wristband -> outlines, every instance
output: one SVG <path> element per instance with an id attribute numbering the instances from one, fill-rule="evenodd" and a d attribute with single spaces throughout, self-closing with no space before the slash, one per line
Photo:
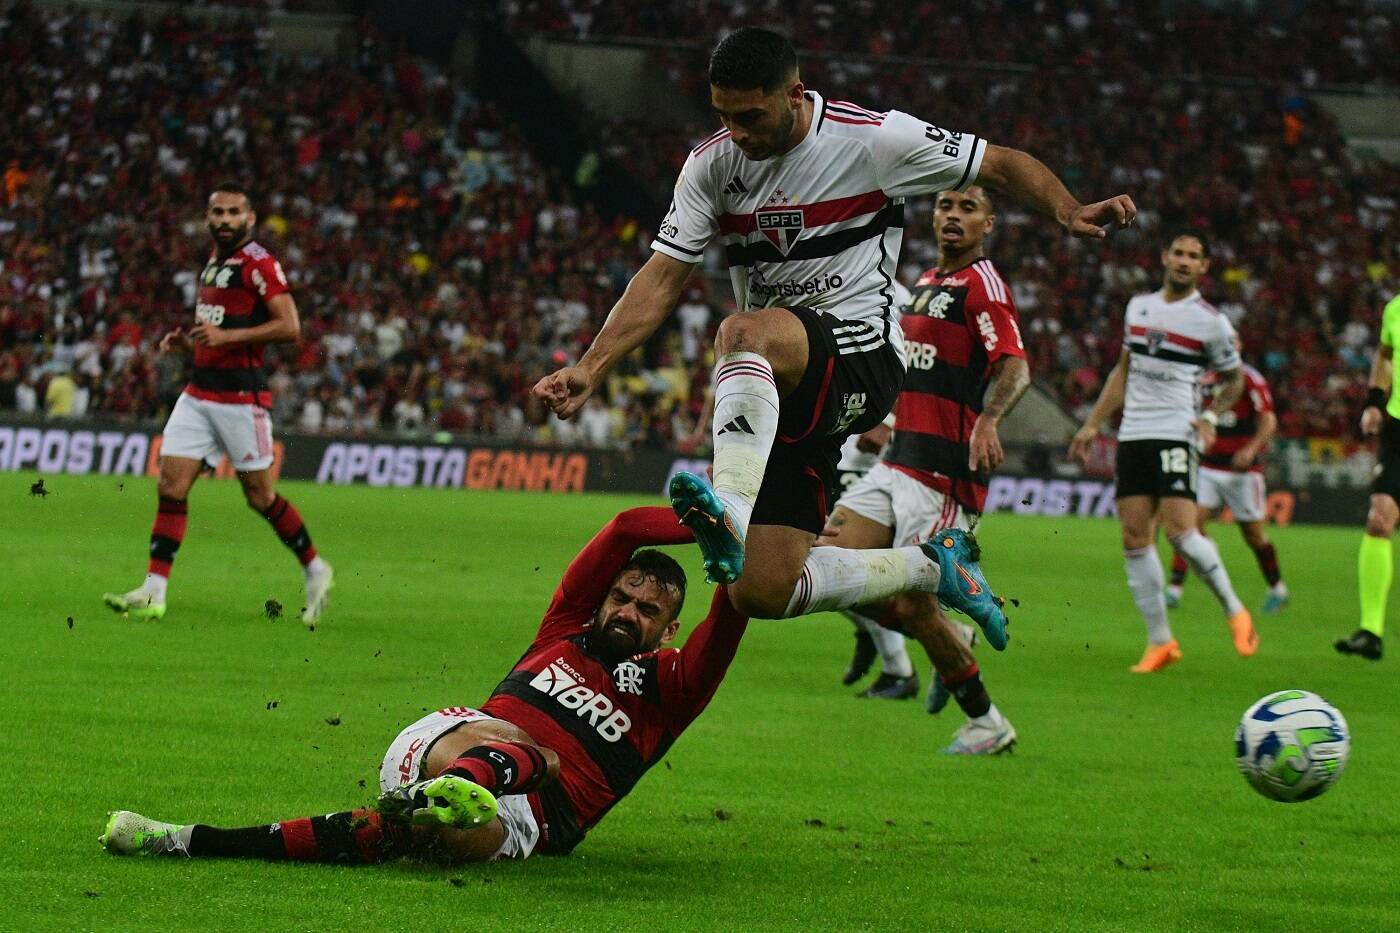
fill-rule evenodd
<path id="1" fill-rule="evenodd" d="M 1215 411 L 1208 409 L 1202 413 L 1201 418 L 1203 420 L 1213 427 L 1218 427 L 1219 417 Z"/>
<path id="2" fill-rule="evenodd" d="M 1384 390 L 1373 386 L 1368 391 L 1364 408 L 1375 407 L 1383 411 L 1386 406 L 1386 394 Z"/>

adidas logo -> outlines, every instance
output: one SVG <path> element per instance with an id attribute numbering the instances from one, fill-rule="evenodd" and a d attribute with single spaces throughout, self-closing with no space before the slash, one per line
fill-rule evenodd
<path id="1" fill-rule="evenodd" d="M 716 436 L 734 432 L 745 433 L 751 435 L 756 435 L 756 433 L 749 424 L 744 416 L 739 416 L 726 424 L 718 431 Z"/>
<path id="2" fill-rule="evenodd" d="M 725 192 L 733 195 L 748 194 L 748 189 L 737 175 L 723 188 Z"/>

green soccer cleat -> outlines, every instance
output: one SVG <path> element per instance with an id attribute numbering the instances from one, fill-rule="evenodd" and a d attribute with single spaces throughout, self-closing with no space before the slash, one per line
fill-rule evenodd
<path id="1" fill-rule="evenodd" d="M 103 601 L 112 610 L 129 618 L 158 621 L 163 618 L 166 611 L 165 602 L 155 602 L 153 595 L 142 586 L 123 594 L 107 593 L 103 594 Z"/>
<path id="2" fill-rule="evenodd" d="M 980 550 L 974 536 L 957 528 L 936 532 L 933 539 L 919 546 L 923 552 L 940 565 L 941 577 L 937 596 L 944 605 L 968 615 L 981 630 L 988 644 L 997 651 L 1003 651 L 1008 645 L 1007 620 L 1002 609 L 1003 600 L 993 594 L 979 566 Z"/>
<path id="3" fill-rule="evenodd" d="M 679 472 L 670 482 L 669 490 L 672 507 L 679 520 L 693 531 L 703 556 L 703 564 L 708 582 L 725 585 L 734 583 L 743 572 L 745 557 L 745 541 L 735 527 L 723 504 L 704 480 L 688 472 Z"/>
<path id="4" fill-rule="evenodd" d="M 142 856 L 165 855 L 183 855 L 188 857 L 189 827 L 156 821 L 130 811 L 115 811 L 111 813 L 99 842 L 107 852 L 116 855 L 135 855 Z"/>
<path id="5" fill-rule="evenodd" d="M 377 806 L 383 818 L 396 822 L 417 825 L 444 825 L 461 829 L 469 829 L 486 825 L 497 815 L 498 804 L 494 795 L 483 787 L 465 778 L 452 775 L 443 775 L 433 779 L 403 785 L 380 796 Z"/>

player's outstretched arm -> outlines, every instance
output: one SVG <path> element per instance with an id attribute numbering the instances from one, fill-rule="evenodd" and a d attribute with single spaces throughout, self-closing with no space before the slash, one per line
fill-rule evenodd
<path id="1" fill-rule="evenodd" d="M 659 253 L 654 253 L 631 280 L 623 295 L 612 309 L 601 331 L 576 365 L 563 368 L 539 380 L 532 393 L 546 402 L 557 416 L 568 419 L 578 412 L 609 370 L 619 361 L 649 338 L 672 311 L 694 266 Z"/>
<path id="2" fill-rule="evenodd" d="M 701 713 L 713 697 L 733 661 L 749 619 L 734 608 L 725 587 L 716 587 L 708 615 L 689 636 L 680 651 L 663 658 L 658 673 L 662 697 L 675 731 L 683 729 Z"/>
<path id="3" fill-rule="evenodd" d="M 1126 227 L 1132 224 L 1138 209 L 1127 194 L 1082 206 L 1052 171 L 1036 158 L 1022 151 L 988 144 L 978 173 L 977 183 L 1005 193 L 1021 203 L 1055 219 L 1073 236 L 1085 238 L 1105 238 L 1110 227 Z"/>
<path id="4" fill-rule="evenodd" d="M 1103 424 L 1123 408 L 1130 351 L 1124 350 L 1102 389 L 1099 397 L 1084 424 L 1072 440 L 1069 451 L 1071 457 L 1086 464 L 1091 447 Z"/>
<path id="5" fill-rule="evenodd" d="M 677 521 L 674 513 L 669 507 L 649 506 L 625 510 L 614 517 L 596 534 L 570 564 L 562 579 L 546 617 L 553 618 L 558 612 L 571 609 L 590 615 L 602 601 L 616 576 L 631 558 L 633 552 L 642 547 L 684 544 L 694 541 L 692 531 Z"/>

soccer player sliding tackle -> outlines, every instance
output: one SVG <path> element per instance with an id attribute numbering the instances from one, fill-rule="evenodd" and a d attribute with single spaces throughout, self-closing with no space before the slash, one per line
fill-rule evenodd
<path id="1" fill-rule="evenodd" d="M 709 703 L 733 659 L 748 621 L 732 607 L 725 587 L 715 590 L 709 613 L 679 649 L 664 647 L 677 636 L 686 587 L 685 573 L 673 559 L 649 546 L 688 543 L 693 537 L 666 508 L 654 507 L 625 510 L 604 527 L 568 566 L 530 647 L 481 708 L 454 707 L 437 711 L 403 729 L 383 757 L 378 806 L 237 829 L 162 823 L 125 810 L 112 814 L 100 841 L 115 854 L 152 854 L 365 863 L 407 856 L 452 863 L 568 853 L 666 752 Z"/>
<path id="2" fill-rule="evenodd" d="M 673 202 L 652 244 L 653 254 L 631 282 L 592 345 L 576 364 L 547 376 L 533 389 L 562 419 L 575 415 L 614 365 L 650 337 L 674 307 L 696 263 L 716 236 L 722 239 L 740 312 L 723 321 L 715 341 L 713 486 L 686 472 L 671 483 L 672 507 L 696 532 L 710 580 L 731 584 L 736 607 L 752 617 L 783 618 L 862 605 L 906 591 L 937 592 L 945 603 L 972 616 L 995 648 L 1006 645 L 1005 616 L 978 569 L 970 536 L 955 529 L 922 546 L 860 550 L 813 547 L 833 495 L 841 441 L 879 424 L 891 409 L 904 376 L 902 335 L 894 317 L 892 288 L 903 230 L 904 198 L 981 183 L 1057 219 L 1072 235 L 1095 238 L 1132 221 L 1136 208 L 1126 195 L 1084 207 L 1037 159 L 896 111 L 876 112 L 809 91 L 800 80 L 796 55 L 788 41 L 772 31 L 743 27 L 716 46 L 708 67 L 712 104 L 725 127 L 691 152 L 676 184 Z"/>
<path id="3" fill-rule="evenodd" d="M 277 492 L 271 467 L 273 460 L 271 397 L 262 365 L 265 345 L 299 340 L 299 315 L 280 262 L 252 238 L 257 218 L 246 190 L 235 184 L 221 184 L 210 194 L 205 215 L 214 248 L 199 279 L 195 326 L 188 332 L 179 328 L 165 335 L 158 346 L 161 353 L 193 351 L 193 376 L 172 410 L 163 432 L 158 483 L 158 508 L 150 539 L 148 569 L 143 585 L 124 594 L 108 593 L 102 598 L 111 609 L 134 618 L 159 619 L 165 615 L 169 575 L 188 526 L 188 494 L 202 469 L 215 467 L 224 454 L 236 472 L 249 506 L 264 517 L 302 565 L 306 587 L 302 621 L 314 626 L 324 612 L 333 579 L 332 567 L 318 554 L 297 508 Z"/>
<path id="4" fill-rule="evenodd" d="M 901 315 L 910 367 L 896 403 L 893 440 L 879 462 L 839 498 L 823 543 L 867 549 L 937 540 L 949 529 L 973 530 L 984 506 L 989 475 L 1005 459 L 997 426 L 1029 386 L 1030 376 L 1011 292 L 985 254 L 984 241 L 996 223 L 989 195 L 977 185 L 964 191 L 943 191 L 936 196 L 933 224 L 939 245 L 939 265 L 922 275 Z M 909 592 L 886 604 L 862 608 L 861 614 L 887 665 L 899 662 L 884 657 L 894 646 L 903 652 L 902 637 L 892 646 L 880 633 L 889 629 L 906 632 L 920 642 L 936 668 L 927 706 L 936 713 L 954 696 L 969 719 L 944 751 L 950 754 L 997 754 L 1013 747 L 1017 732 L 988 697 L 968 638 L 941 611 L 934 596 Z"/>

